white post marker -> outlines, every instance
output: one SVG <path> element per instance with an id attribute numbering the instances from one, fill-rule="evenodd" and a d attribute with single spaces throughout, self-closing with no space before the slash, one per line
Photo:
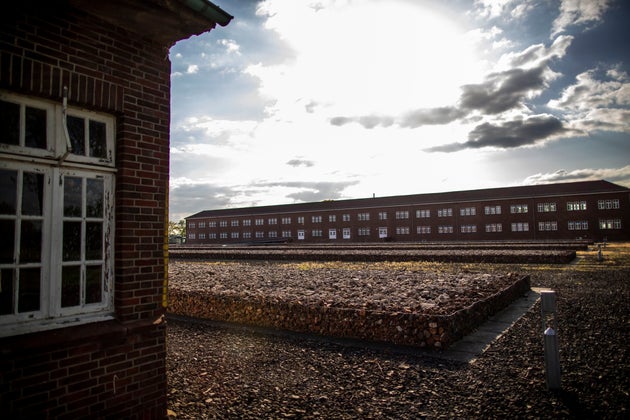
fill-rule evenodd
<path id="1" fill-rule="evenodd" d="M 544 339 L 544 351 L 546 378 L 547 389 L 556 390 L 561 388 L 561 373 L 557 329 L 556 296 L 555 291 L 541 291 L 541 307 L 542 323 Z"/>
<path id="2" fill-rule="evenodd" d="M 545 361 L 546 377 L 547 389 L 554 390 L 560 389 L 561 385 L 561 380 L 559 354 L 558 344 L 556 332 L 553 328 L 549 327 L 544 331 L 544 345 Z"/>

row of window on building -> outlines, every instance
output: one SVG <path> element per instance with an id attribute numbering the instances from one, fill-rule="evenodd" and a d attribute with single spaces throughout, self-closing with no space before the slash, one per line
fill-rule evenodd
<path id="1" fill-rule="evenodd" d="M 289 230 L 282 230 L 281 232 L 275 231 L 236 232 L 204 233 L 197 234 L 191 231 L 188 235 L 188 239 L 240 239 L 289 238 L 293 238 L 293 232 Z M 621 229 L 621 219 L 603 219 L 599 221 L 599 230 Z M 568 231 L 589 231 L 589 222 L 584 220 L 569 221 L 567 227 Z M 558 221 L 540 221 L 538 225 L 538 231 L 558 231 Z M 530 228 L 528 221 L 511 223 L 510 228 L 512 232 L 528 232 Z M 503 232 L 503 223 L 491 223 L 485 225 L 485 233 L 496 233 Z M 460 225 L 460 232 L 464 234 L 478 232 L 477 225 L 473 224 Z M 454 234 L 453 225 L 438 225 L 437 234 Z M 416 226 L 416 234 L 421 235 L 428 235 L 434 232 L 431 226 Z M 395 235 L 411 235 L 411 228 L 407 226 L 395 227 Z M 370 236 L 372 232 L 370 227 L 361 227 L 357 229 L 357 236 Z M 344 239 L 351 239 L 351 228 L 342 228 L 340 236 Z M 314 229 L 310 231 L 312 237 L 323 237 L 325 232 L 321 229 Z M 328 239 L 337 239 L 338 229 L 328 229 Z M 379 228 L 379 237 L 388 237 L 388 228 Z M 297 239 L 304 239 L 306 234 L 305 230 L 297 230 Z"/>
<path id="2" fill-rule="evenodd" d="M 620 205 L 618 198 L 609 200 L 598 200 L 598 209 L 602 210 L 607 209 L 619 209 Z M 565 203 L 567 211 L 583 211 L 587 210 L 587 201 L 573 201 Z M 554 201 L 546 203 L 538 203 L 537 208 L 538 212 L 557 212 L 557 205 Z M 267 225 L 277 225 L 279 220 L 281 224 L 286 225 L 291 224 L 293 219 L 290 217 L 271 217 L 266 219 Z M 510 213 L 515 214 L 523 214 L 529 211 L 528 204 L 514 204 L 510 206 Z M 502 206 L 497 205 L 495 206 L 484 206 L 484 215 L 497 215 L 502 214 Z M 460 216 L 474 216 L 478 213 L 476 207 L 464 207 L 459 209 Z M 245 219 L 241 221 L 237 220 L 230 220 L 229 227 L 239 227 L 240 223 L 243 227 L 252 226 L 252 219 Z M 437 210 L 437 217 L 453 217 L 453 208 L 441 208 Z M 416 219 L 431 218 L 431 209 L 422 209 L 415 212 Z M 404 220 L 410 218 L 410 212 L 406 210 L 401 211 L 395 211 L 394 215 L 396 220 Z M 211 228 L 222 227 L 228 227 L 228 221 L 222 220 L 220 221 L 211 221 L 207 223 L 207 227 Z M 357 221 L 369 221 L 371 216 L 369 212 L 357 213 Z M 192 229 L 197 228 L 206 228 L 206 222 L 190 222 L 188 227 Z M 311 218 L 311 224 L 322 223 L 324 219 L 322 215 L 313 215 Z M 389 214 L 385 211 L 378 212 L 378 220 L 388 220 Z M 265 218 L 254 218 L 254 226 L 261 226 L 265 225 Z M 351 214 L 343 214 L 341 219 L 344 223 L 351 221 Z M 328 222 L 337 222 L 337 215 L 328 215 Z M 305 217 L 300 215 L 297 219 L 297 224 L 305 224 Z"/>

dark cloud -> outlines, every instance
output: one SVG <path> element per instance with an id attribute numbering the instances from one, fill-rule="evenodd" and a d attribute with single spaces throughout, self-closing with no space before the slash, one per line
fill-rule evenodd
<path id="1" fill-rule="evenodd" d="M 405 115 L 400 122 L 400 126 L 403 127 L 416 128 L 425 125 L 436 125 L 447 124 L 463 117 L 466 113 L 456 107 L 439 107 L 437 108 L 415 110 Z"/>
<path id="2" fill-rule="evenodd" d="M 306 167 L 310 167 L 314 166 L 314 162 L 310 160 L 301 159 L 295 158 L 297 159 L 292 159 L 285 163 L 290 166 L 297 167 L 303 166 Z"/>
<path id="3" fill-rule="evenodd" d="M 547 66 L 540 66 L 532 69 L 511 69 L 504 72 L 496 73 L 489 76 L 484 83 L 466 85 L 462 86 L 462 94 L 460 100 L 460 105 L 463 110 L 470 111 L 480 111 L 486 114 L 495 115 L 516 108 L 522 107 L 522 102 L 528 94 L 539 91 L 546 87 L 546 81 L 544 74 Z"/>
<path id="4" fill-rule="evenodd" d="M 551 72 L 544 63 L 536 67 L 529 69 L 516 68 L 501 72 L 490 74 L 483 83 L 465 85 L 461 87 L 462 93 L 457 107 L 451 106 L 422 109 L 412 111 L 403 116 L 397 123 L 402 127 L 415 128 L 426 125 L 438 125 L 447 124 L 466 117 L 477 111 L 487 115 L 496 115 L 514 109 L 525 109 L 524 99 L 538 94 L 547 87 Z M 395 119 L 391 116 L 373 115 L 350 117 L 339 116 L 331 119 L 330 124 L 337 126 L 342 126 L 351 122 L 357 122 L 367 129 L 371 129 L 377 126 L 387 127 L 394 124 Z"/>
<path id="5" fill-rule="evenodd" d="M 367 129 L 372 129 L 378 126 L 387 127 L 391 126 L 394 122 L 394 118 L 389 116 L 375 115 L 364 115 L 366 116 L 354 117 L 346 117 L 340 116 L 331 118 L 330 121 L 331 124 L 337 126 L 342 126 L 354 122 L 358 123 Z"/>
<path id="6" fill-rule="evenodd" d="M 387 116 L 370 115 L 366 116 L 358 117 L 357 121 L 364 127 L 368 129 L 374 128 L 378 126 L 387 127 L 391 126 L 394 122 L 394 118 Z"/>
<path id="7" fill-rule="evenodd" d="M 505 148 L 503 149 L 532 145 L 551 138 L 567 131 L 560 120 L 553 116 L 547 115 L 540 115 L 521 120 L 516 120 L 505 122 L 501 124 L 484 123 L 477 126 L 468 134 L 469 140 L 463 143 L 454 143 L 427 149 L 430 152 L 453 152 L 465 149 L 477 149 L 487 147 Z"/>
<path id="8" fill-rule="evenodd" d="M 353 122 L 353 118 L 338 116 L 339 117 L 334 117 L 330 119 L 330 121 L 331 125 L 338 126 L 342 126 L 347 124 Z"/>

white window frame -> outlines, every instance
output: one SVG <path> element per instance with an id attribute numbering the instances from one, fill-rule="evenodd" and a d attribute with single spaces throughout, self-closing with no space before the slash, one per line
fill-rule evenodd
<path id="1" fill-rule="evenodd" d="M 527 222 L 515 222 L 511 223 L 511 231 L 514 232 L 528 232 L 529 230 L 529 223 Z"/>
<path id="2" fill-rule="evenodd" d="M 89 140 L 90 120 L 102 124 L 105 129 L 104 157 L 77 155 L 68 150 L 63 117 L 64 110 L 61 104 L 0 91 L 0 100 L 16 104 L 20 107 L 19 145 L 0 144 L 0 169 L 18 172 L 18 187 L 17 198 L 21 199 L 21 182 L 24 172 L 42 174 L 44 180 L 41 216 L 21 215 L 21 205 L 18 200 L 15 215 L 0 215 L 0 219 L 15 220 L 15 247 L 20 239 L 20 225 L 27 220 L 41 220 L 41 258 L 38 262 L 23 263 L 14 261 L 0 265 L 2 269 L 15 272 L 32 267 L 40 269 L 39 298 L 39 308 L 33 311 L 0 315 L 0 336 L 7 336 L 113 319 L 114 303 L 114 260 L 115 154 L 115 118 L 110 115 L 72 108 L 66 110 L 67 115 L 85 119 L 85 149 L 89 154 Z M 26 106 L 45 111 L 46 148 L 29 147 L 25 145 L 25 114 Z M 62 277 L 63 267 L 80 267 L 78 305 L 62 307 Z M 74 217 L 64 216 L 64 188 L 68 177 L 81 178 L 81 216 Z M 70 223 L 80 223 L 81 244 L 78 257 L 70 261 L 64 261 L 63 246 L 64 220 Z M 103 181 L 103 208 L 101 217 L 91 217 L 86 213 L 89 179 Z M 100 258 L 88 258 L 85 239 L 89 223 L 102 223 L 102 229 Z M 100 302 L 86 303 L 87 269 L 96 266 L 101 266 Z M 19 291 L 14 282 L 13 287 L 14 310 Z M 194 238 L 194 232 L 188 236 Z M 193 222 L 188 227 L 195 227 Z"/>
<path id="3" fill-rule="evenodd" d="M 496 205 L 494 206 L 485 206 L 484 209 L 484 214 L 487 215 L 500 215 L 501 213 L 501 207 L 500 205 Z"/>
<path id="4" fill-rule="evenodd" d="M 488 233 L 497 233 L 502 232 L 502 223 L 491 223 L 485 225 L 485 232 Z"/>
<path id="5" fill-rule="evenodd" d="M 541 231 L 557 231 L 558 229 L 558 225 L 557 221 L 542 221 L 538 222 L 538 230 Z"/>
<path id="6" fill-rule="evenodd" d="M 599 222 L 599 229 L 602 230 L 617 230 L 622 228 L 622 224 L 621 219 L 600 219 Z"/>
<path id="7" fill-rule="evenodd" d="M 528 213 L 528 204 L 514 204 L 510 206 L 510 212 L 513 214 L 517 214 Z"/>
<path id="8" fill-rule="evenodd" d="M 449 225 L 441 225 L 439 226 L 438 227 L 438 234 L 452 234 L 453 232 L 453 226 Z"/>
<path id="9" fill-rule="evenodd" d="M 464 208 L 460 208 L 460 216 L 475 216 L 476 214 L 476 208 L 474 207 L 462 207 Z"/>
<path id="10" fill-rule="evenodd" d="M 417 226 L 417 234 L 423 235 L 426 234 L 431 234 L 431 226 L 425 225 L 420 225 L 422 226 Z"/>
<path id="11" fill-rule="evenodd" d="M 431 210 L 429 209 L 419 209 L 421 210 L 416 210 L 416 218 L 430 218 L 431 216 L 430 217 Z"/>
<path id="12" fill-rule="evenodd" d="M 579 201 L 566 202 L 568 203 L 566 205 L 567 211 L 583 211 L 587 210 L 587 202 L 584 200 Z"/>
<path id="13" fill-rule="evenodd" d="M 619 199 L 608 199 L 606 200 L 598 200 L 598 208 L 599 210 L 610 209 L 619 209 L 620 207 L 620 203 Z"/>
<path id="14" fill-rule="evenodd" d="M 463 233 L 476 233 L 477 231 L 477 226 L 473 224 L 469 224 L 471 225 L 461 225 L 460 228 L 460 232 Z"/>
<path id="15" fill-rule="evenodd" d="M 557 207 L 556 202 L 545 202 L 543 203 L 539 203 L 537 204 L 537 208 L 538 212 L 555 212 L 557 211 Z"/>
<path id="16" fill-rule="evenodd" d="M 397 220 L 406 219 L 410 218 L 409 217 L 409 211 L 405 210 L 403 211 L 396 211 L 395 216 Z"/>

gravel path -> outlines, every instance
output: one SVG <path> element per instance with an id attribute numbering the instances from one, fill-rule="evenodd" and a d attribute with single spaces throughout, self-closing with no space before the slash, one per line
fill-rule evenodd
<path id="1" fill-rule="evenodd" d="M 416 355 L 392 351 L 377 351 L 359 347 L 342 346 L 321 340 L 264 335 L 241 330 L 215 327 L 200 323 L 169 321 L 167 348 L 168 400 L 171 418 L 330 418 L 343 419 L 366 418 L 504 418 L 508 416 L 546 418 L 627 418 L 630 387 L 630 364 L 627 340 L 629 330 L 630 264 L 611 261 L 605 264 L 588 263 L 562 267 L 538 266 L 512 267 L 502 266 L 484 266 L 485 270 L 530 273 L 533 287 L 549 287 L 558 293 L 559 333 L 562 370 L 562 391 L 547 392 L 544 376 L 540 308 L 538 303 L 473 363 L 467 364 L 443 360 L 419 351 Z M 448 265 L 450 271 L 471 268 Z M 591 252 L 586 258 L 594 259 Z"/>

